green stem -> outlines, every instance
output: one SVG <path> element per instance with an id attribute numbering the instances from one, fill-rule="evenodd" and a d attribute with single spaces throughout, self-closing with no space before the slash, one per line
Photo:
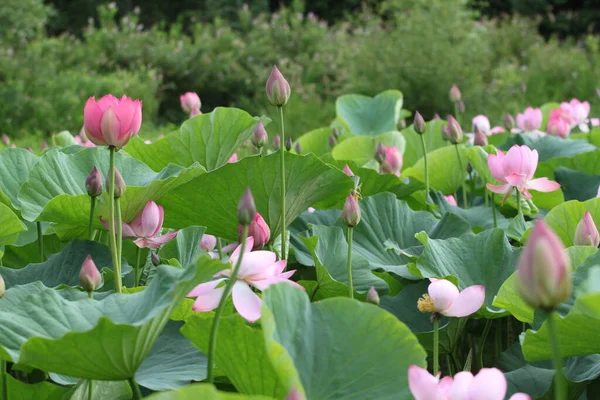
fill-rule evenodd
<path id="1" fill-rule="evenodd" d="M 116 236 L 118 254 L 117 254 L 119 265 L 119 271 L 122 271 L 122 215 L 121 211 L 120 198 L 116 198 L 115 201 L 116 212 L 117 222 L 117 238 Z"/>
<path id="2" fill-rule="evenodd" d="M 207 372 L 207 377 L 206 379 L 208 383 L 213 383 L 214 377 L 213 375 L 214 371 L 214 362 L 218 329 L 221 315 L 228 297 L 236 280 L 236 278 L 240 268 L 242 259 L 245 251 L 246 241 L 248 234 L 248 225 L 244 225 L 243 228 L 241 240 L 241 247 L 238 259 L 224 290 L 218 306 L 215 312 L 211 329 L 209 341 Z"/>
<path id="3" fill-rule="evenodd" d="M 454 375 L 452 365 L 451 357 L 449 353 L 447 353 L 445 357 L 446 357 L 446 362 L 448 370 L 448 376 L 452 376 Z"/>
<path id="4" fill-rule="evenodd" d="M 439 371 L 439 319 L 436 315 L 433 318 L 433 375 L 437 375 Z"/>
<path id="5" fill-rule="evenodd" d="M 455 144 L 455 147 L 460 169 L 463 177 L 462 178 L 462 182 L 463 202 L 463 206 L 465 209 L 468 208 L 466 186 L 464 182 L 464 178 L 465 170 L 463 166 L 461 158 L 459 149 L 458 144 Z"/>
<path id="6" fill-rule="evenodd" d="M 37 226 L 38 246 L 39 258 L 40 262 L 44 262 L 44 250 L 43 237 L 42 226 L 41 222 L 37 222 Z"/>
<path id="7" fill-rule="evenodd" d="M 140 272 L 141 254 L 141 248 L 136 246 L 136 256 L 135 273 L 134 278 L 135 276 L 134 283 L 134 287 L 138 287 L 139 285 L 139 281 L 140 277 L 139 272 Z"/>
<path id="8" fill-rule="evenodd" d="M 348 280 L 349 292 L 349 297 L 353 299 L 354 290 L 353 289 L 352 266 L 352 250 L 353 232 L 353 228 L 348 226 L 347 231 L 348 252 L 347 267 Z"/>
<path id="9" fill-rule="evenodd" d="M 285 139 L 284 120 L 283 107 L 278 107 L 280 116 L 281 126 L 281 135 L 280 158 L 281 187 L 281 221 L 282 225 L 281 242 L 281 259 L 284 260 L 286 259 L 286 203 L 285 199 L 286 193 L 285 159 Z"/>
<path id="10" fill-rule="evenodd" d="M 518 188 L 514 188 L 516 189 L 516 194 L 517 208 L 518 214 L 521 214 L 521 203 L 520 198 L 521 200 L 520 190 L 519 192 Z"/>
<path id="11" fill-rule="evenodd" d="M 484 328 L 484 330 L 479 342 L 478 350 L 479 360 L 479 367 L 480 369 L 484 367 L 483 358 L 485 344 L 492 324 L 492 320 L 488 319 Z"/>
<path id="12" fill-rule="evenodd" d="M 548 332 L 550 344 L 553 354 L 554 365 L 556 372 L 554 379 L 555 383 L 555 400 L 567 400 L 567 389 L 566 380 L 562 370 L 562 359 L 560 355 L 557 327 L 553 317 L 555 313 L 550 312 L 547 319 L 548 325 Z"/>
<path id="13" fill-rule="evenodd" d="M 8 385 L 7 376 L 7 361 L 5 360 L 0 360 L 0 371 L 2 382 L 2 400 L 8 400 L 8 390 L 7 383 Z"/>
<path id="14" fill-rule="evenodd" d="M 217 246 L 219 258 L 219 260 L 221 260 L 223 259 L 223 255 L 222 244 L 221 238 L 217 237 Z"/>
<path id="15" fill-rule="evenodd" d="M 93 381 L 91 380 L 89 380 L 88 385 L 88 400 L 92 400 L 93 399 L 92 394 L 93 396 Z"/>
<path id="16" fill-rule="evenodd" d="M 423 152 L 424 161 L 425 175 L 425 183 L 426 197 L 425 199 L 426 203 L 429 196 L 429 180 L 428 161 L 427 156 L 426 145 L 425 141 L 424 134 L 420 134 L 422 150 Z"/>
<path id="17" fill-rule="evenodd" d="M 90 213 L 88 227 L 88 236 L 89 240 L 93 240 L 95 235 L 94 234 L 93 227 L 94 217 L 94 213 L 96 201 L 96 197 L 94 195 L 92 198 L 91 196 L 90 209 Z"/>
<path id="18" fill-rule="evenodd" d="M 476 188 L 475 181 L 476 178 L 474 174 L 474 173 L 473 169 L 469 175 L 470 183 L 470 188 L 472 195 L 470 199 L 470 207 L 473 207 L 474 203 L 475 193 Z"/>
<path id="19" fill-rule="evenodd" d="M 490 193 L 490 200 L 491 198 L 490 204 L 492 208 L 492 211 L 494 228 L 497 228 L 498 226 L 497 218 L 496 214 L 495 197 L 494 193 Z"/>
<path id="20" fill-rule="evenodd" d="M 109 218 L 110 230 L 109 235 L 111 252 L 115 277 L 114 278 L 114 282 L 115 292 L 120 293 L 122 292 L 122 280 L 120 266 L 120 260 L 118 257 L 118 251 L 116 238 L 115 215 L 115 203 L 114 199 L 115 183 L 115 155 L 116 149 L 113 147 L 109 147 L 110 154 L 109 175 Z"/>
<path id="21" fill-rule="evenodd" d="M 133 399 L 135 400 L 142 399 L 143 397 L 139 386 L 135 380 L 134 378 L 131 378 L 128 380 L 133 393 Z"/>

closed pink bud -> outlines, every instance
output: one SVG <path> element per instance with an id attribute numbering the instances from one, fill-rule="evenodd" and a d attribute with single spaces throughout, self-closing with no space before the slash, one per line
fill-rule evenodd
<path id="1" fill-rule="evenodd" d="M 288 101 L 291 94 L 291 90 L 290 85 L 278 69 L 277 66 L 273 66 L 273 68 L 269 77 L 266 84 L 266 92 L 268 100 L 272 105 L 277 106 L 284 106 Z"/>
<path id="2" fill-rule="evenodd" d="M 523 250 L 518 264 L 517 275 L 517 286 L 519 294 L 530 306 L 548 311 L 553 309 L 570 297 L 572 290 L 572 284 L 570 275 L 571 269 L 570 261 L 563 244 L 556 234 L 548 227 L 544 221 L 540 219 L 534 226 Z"/>
<path id="3" fill-rule="evenodd" d="M 466 108 L 465 109 L 465 104 L 463 100 L 459 100 L 456 104 L 458 112 L 463 113 L 464 113 Z"/>
<path id="4" fill-rule="evenodd" d="M 126 145 L 130 139 L 138 133 L 141 125 L 142 117 L 142 103 L 138 100 L 133 100 L 125 96 L 119 99 L 111 95 L 107 95 L 97 101 L 91 96 L 87 101 L 84 110 L 84 127 L 87 138 L 94 144 L 120 148 Z"/>
<path id="5" fill-rule="evenodd" d="M 153 237 L 159 233 L 162 228 L 164 217 L 164 212 L 163 207 L 158 205 L 153 201 L 149 201 L 145 206 L 142 212 L 137 214 L 135 218 L 128 224 L 133 231 L 135 236 L 148 238 Z"/>
<path id="6" fill-rule="evenodd" d="M 453 144 L 460 144 L 463 140 L 463 132 L 461 127 L 457 120 L 451 115 L 448 116 L 447 135 L 448 140 Z"/>
<path id="7" fill-rule="evenodd" d="M 380 298 L 377 292 L 373 286 L 371 286 L 367 293 L 366 300 L 367 302 L 375 305 L 379 305 L 380 303 Z"/>
<path id="8" fill-rule="evenodd" d="M 586 211 L 582 218 L 578 224 L 575 232 L 574 243 L 576 245 L 590 246 L 597 247 L 600 243 L 600 236 L 597 228 L 595 224 L 589 211 Z"/>
<path id="9" fill-rule="evenodd" d="M 291 151 L 292 146 L 293 142 L 291 137 L 287 137 L 285 140 L 285 148 L 287 151 Z"/>
<path id="10" fill-rule="evenodd" d="M 455 103 L 456 103 L 461 100 L 462 96 L 461 97 L 461 92 L 458 87 L 454 84 L 451 88 L 449 93 L 449 97 L 452 102 Z"/>
<path id="11" fill-rule="evenodd" d="M 381 169 L 383 173 L 399 175 L 403 164 L 403 159 L 400 150 L 395 147 L 385 147 L 385 160 L 381 164 Z"/>
<path id="12" fill-rule="evenodd" d="M 332 148 L 334 148 L 337 143 L 336 137 L 334 135 L 330 135 L 328 139 L 329 146 Z"/>
<path id="13" fill-rule="evenodd" d="M 486 146 L 488 143 L 488 138 L 478 126 L 475 126 L 474 135 L 474 145 L 479 146 Z"/>
<path id="14" fill-rule="evenodd" d="M 439 114 L 435 113 L 433 117 L 433 120 L 441 120 L 441 116 L 440 118 Z"/>
<path id="15" fill-rule="evenodd" d="M 516 125 L 514 117 L 509 113 L 507 113 L 504 118 L 504 126 L 507 131 L 510 132 Z"/>
<path id="16" fill-rule="evenodd" d="M 6 290 L 5 282 L 1 274 L 0 275 L 0 298 L 4 297 Z"/>
<path id="17" fill-rule="evenodd" d="M 344 174 L 345 174 L 350 177 L 354 176 L 354 174 L 347 164 L 346 164 L 343 169 Z"/>
<path id="18" fill-rule="evenodd" d="M 294 147 L 295 152 L 298 154 L 300 154 L 302 151 L 302 147 L 300 142 L 297 142 Z"/>
<path id="19" fill-rule="evenodd" d="M 99 170 L 94 166 L 91 172 L 86 179 L 85 184 L 87 192 L 90 197 L 96 197 L 102 195 L 103 185 L 103 179 L 101 174 Z"/>
<path id="20" fill-rule="evenodd" d="M 193 111 L 197 110 L 198 114 L 201 107 L 201 101 L 198 95 L 194 92 L 187 92 L 180 96 L 181 106 L 183 110 L 188 113 L 192 113 Z"/>
<path id="21" fill-rule="evenodd" d="M 413 123 L 413 127 L 416 133 L 421 134 L 425 133 L 426 129 L 426 124 L 423 118 L 420 113 L 416 110 Z"/>
<path id="22" fill-rule="evenodd" d="M 346 199 L 344 206 L 342 210 L 341 217 L 342 222 L 348 227 L 355 227 L 360 221 L 361 215 L 361 211 L 357 201 L 354 193 L 351 193 Z"/>
<path id="23" fill-rule="evenodd" d="M 123 178 L 117 168 L 115 166 L 115 183 L 114 198 L 116 199 L 122 197 L 126 189 L 126 185 Z M 106 182 L 107 190 L 110 191 L 110 176 L 109 174 L 106 178 Z"/>
<path id="24" fill-rule="evenodd" d="M 228 163 L 234 163 L 238 161 L 238 157 L 236 153 L 235 153 L 228 159 Z"/>
<path id="25" fill-rule="evenodd" d="M 306 400 L 306 397 L 297 389 L 292 389 L 287 395 L 285 399 L 286 400 Z"/>
<path id="26" fill-rule="evenodd" d="M 382 143 L 379 143 L 377 147 L 376 152 L 374 157 L 376 161 L 380 164 L 381 164 L 385 161 L 386 157 L 386 153 L 385 148 Z"/>
<path id="27" fill-rule="evenodd" d="M 253 237 L 254 241 L 253 250 L 260 250 L 269 242 L 270 238 L 270 229 L 263 217 L 257 212 L 256 212 L 253 219 L 248 228 L 248 237 Z M 239 239 L 240 243 L 242 239 L 242 232 L 243 226 L 239 224 L 238 229 Z"/>
<path id="28" fill-rule="evenodd" d="M 247 188 L 242 196 L 238 205 L 237 211 L 238 223 L 242 225 L 250 225 L 254 219 L 256 212 L 256 208 L 254 200 L 250 188 Z"/>
<path id="29" fill-rule="evenodd" d="M 275 137 L 273 139 L 273 146 L 274 150 L 279 150 L 281 146 L 281 139 L 280 135 L 275 135 Z"/>
<path id="30" fill-rule="evenodd" d="M 264 127 L 263 122 L 259 121 L 256 126 L 253 132 L 253 134 L 251 140 L 254 145 L 255 146 L 260 149 L 261 148 L 265 145 L 268 139 L 268 135 Z"/>
<path id="31" fill-rule="evenodd" d="M 203 235 L 199 243 L 200 247 L 207 252 L 213 251 L 216 246 L 217 242 L 217 238 L 213 235 L 203 234 Z"/>
<path id="32" fill-rule="evenodd" d="M 86 291 L 91 292 L 95 290 L 101 283 L 102 279 L 101 275 L 92 259 L 89 254 L 84 261 L 79 276 L 80 286 L 84 288 Z"/>

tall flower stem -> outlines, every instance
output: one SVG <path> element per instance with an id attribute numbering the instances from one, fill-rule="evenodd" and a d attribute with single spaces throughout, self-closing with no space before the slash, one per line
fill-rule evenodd
<path id="1" fill-rule="evenodd" d="M 114 199 L 115 185 L 115 157 L 116 149 L 113 147 L 109 147 L 110 154 L 109 175 L 109 221 L 110 227 L 109 238 L 114 271 L 115 273 L 114 282 L 115 292 L 121 293 L 122 289 L 122 280 L 120 266 L 120 260 L 118 257 L 118 252 L 116 240 L 115 213 L 115 203 Z"/>
<path id="2" fill-rule="evenodd" d="M 424 159 L 425 177 L 425 183 L 426 197 L 425 199 L 426 203 L 429 196 L 429 176 L 428 163 L 426 145 L 425 141 L 424 134 L 420 134 L 421 143 L 423 154 Z"/>
<path id="3" fill-rule="evenodd" d="M 550 312 L 547 319 L 548 327 L 548 333 L 551 349 L 552 349 L 554 365 L 556 372 L 554 380 L 555 380 L 555 400 L 567 400 L 567 391 L 566 380 L 562 370 L 562 360 L 559 348 L 557 327 L 553 317 L 555 312 Z"/>
<path id="4" fill-rule="evenodd" d="M 41 222 L 36 222 L 37 228 L 38 244 L 39 260 L 40 262 L 44 262 L 44 248 L 43 237 L 42 226 Z"/>
<path id="5" fill-rule="evenodd" d="M 222 260 L 223 258 L 222 242 L 221 238 L 218 237 L 217 240 L 217 246 L 219 258 L 219 260 Z"/>
<path id="6" fill-rule="evenodd" d="M 133 393 L 133 398 L 134 400 L 138 400 L 143 398 L 139 385 L 137 383 L 134 378 L 130 378 L 128 381 Z"/>
<path id="7" fill-rule="evenodd" d="M 349 290 L 349 297 L 353 299 L 354 290 L 353 289 L 352 266 L 352 252 L 353 232 L 353 228 L 348 226 L 347 231 L 348 252 L 347 263 L 348 284 Z"/>
<path id="8" fill-rule="evenodd" d="M 115 203 L 117 224 L 116 228 L 117 232 L 116 242 L 117 246 L 117 259 L 119 266 L 119 274 L 122 270 L 122 218 L 120 202 L 120 197 L 114 200 Z"/>
<path id="9" fill-rule="evenodd" d="M 90 201 L 90 213 L 88 225 L 88 236 L 89 240 L 94 240 L 94 236 L 95 236 L 93 228 L 94 217 L 94 213 L 96 202 L 96 197 L 92 196 Z"/>
<path id="10" fill-rule="evenodd" d="M 88 400 L 92 400 L 93 398 L 93 381 L 91 380 L 89 380 L 88 385 Z"/>
<path id="11" fill-rule="evenodd" d="M 490 193 L 490 204 L 492 208 L 493 224 L 494 228 L 497 228 L 498 226 L 496 212 L 495 197 L 494 193 Z"/>
<path id="12" fill-rule="evenodd" d="M 484 363 L 483 357 L 485 344 L 492 324 L 492 319 L 488 319 L 484 328 L 484 330 L 479 342 L 478 350 L 479 362 L 479 368 L 483 368 L 484 367 Z"/>
<path id="13" fill-rule="evenodd" d="M 518 214 L 521 214 L 522 210 L 521 209 L 521 195 L 519 190 L 517 188 L 516 190 L 516 194 L 517 208 Z"/>
<path id="14" fill-rule="evenodd" d="M 439 371 L 439 319 L 437 316 L 433 316 L 433 375 L 437 375 Z"/>
<path id="15" fill-rule="evenodd" d="M 141 271 L 140 265 L 141 263 L 141 254 L 142 248 L 136 246 L 136 255 L 135 274 L 134 287 L 138 287 L 139 285 L 140 276 L 139 272 Z"/>
<path id="16" fill-rule="evenodd" d="M 214 379 L 214 363 L 217 337 L 221 314 L 222 314 L 226 301 L 236 281 L 236 278 L 238 274 L 245 251 L 246 241 L 248 234 L 248 225 L 243 226 L 241 241 L 241 247 L 238 259 L 224 290 L 218 306 L 215 312 L 211 329 L 209 341 L 207 373 L 207 382 L 212 383 Z"/>
<path id="17" fill-rule="evenodd" d="M 461 170 L 462 176 L 462 182 L 463 202 L 463 206 L 465 209 L 468 208 L 467 199 L 466 184 L 465 186 L 464 179 L 465 169 L 463 166 L 461 158 L 459 149 L 458 144 L 455 144 L 455 147 L 458 161 L 460 170 Z"/>
<path id="18" fill-rule="evenodd" d="M 280 256 L 282 260 L 286 260 L 286 214 L 286 203 L 285 199 L 286 193 L 285 160 L 285 137 L 284 120 L 283 107 L 279 106 L 278 108 L 280 116 L 281 126 L 281 135 L 280 158 L 281 187 L 281 221 L 282 225 L 281 240 L 281 254 Z"/>
<path id="19" fill-rule="evenodd" d="M 7 361 L 5 360 L 0 360 L 0 371 L 2 382 L 1 380 L 2 388 L 2 400 L 8 400 L 7 375 Z"/>

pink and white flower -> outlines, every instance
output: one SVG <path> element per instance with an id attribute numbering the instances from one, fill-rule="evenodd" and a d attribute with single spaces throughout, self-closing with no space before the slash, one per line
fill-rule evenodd
<path id="1" fill-rule="evenodd" d="M 142 120 L 142 103 L 138 100 L 133 100 L 125 95 L 120 99 L 109 94 L 104 96 L 97 102 L 94 97 L 90 97 L 87 101 L 84 108 L 84 127 L 87 138 L 96 145 L 109 146 L 120 148 L 126 145 L 131 138 L 137 134 L 140 128 Z"/>
<path id="2" fill-rule="evenodd" d="M 513 129 L 513 133 L 517 133 L 522 132 L 527 134 L 533 137 L 538 137 L 545 136 L 545 133 L 539 130 L 542 124 L 543 116 L 541 109 L 539 108 L 527 107 L 524 112 L 517 115 L 516 121 L 518 128 Z"/>
<path id="3" fill-rule="evenodd" d="M 488 183 L 486 188 L 495 193 L 504 194 L 506 199 L 512 192 L 514 187 L 523 195 L 524 199 L 530 199 L 531 195 L 528 190 L 530 189 L 542 192 L 551 192 L 559 189 L 561 185 L 556 182 L 550 181 L 547 177 L 532 179 L 536 170 L 538 162 L 538 154 L 537 150 L 532 150 L 526 146 L 513 145 L 506 155 L 500 150 L 497 150 L 497 154 L 488 154 L 488 166 L 494 178 L 503 183 L 502 185 L 495 185 Z"/>
<path id="4" fill-rule="evenodd" d="M 276 261 L 276 253 L 268 251 L 251 251 L 254 245 L 254 238 L 250 237 L 246 240 L 245 252 L 242 258 L 240 268 L 231 292 L 234 306 L 241 316 L 250 322 L 255 322 L 261 317 L 261 311 L 262 299 L 252 291 L 251 286 L 259 290 L 263 291 L 271 285 L 284 282 L 305 290 L 301 286 L 289 279 L 294 274 L 295 270 L 283 272 L 286 266 L 286 260 Z M 224 286 L 218 286 L 230 276 L 234 267 L 241 256 L 241 244 L 232 254 L 229 261 L 231 265 L 231 269 L 226 269 L 214 275 L 217 279 L 198 285 L 187 296 L 196 298 L 192 308 L 195 311 L 211 311 L 217 307 L 224 292 Z"/>
<path id="5" fill-rule="evenodd" d="M 567 111 L 571 117 L 570 126 L 571 128 L 578 127 L 583 132 L 589 132 L 588 122 L 588 118 L 590 111 L 590 105 L 588 101 L 580 102 L 578 99 L 574 98 L 569 102 L 561 102 L 560 108 Z"/>
<path id="6" fill-rule="evenodd" d="M 395 174 L 396 176 L 400 176 L 400 171 L 402 168 L 403 163 L 403 159 L 402 154 L 398 148 L 394 147 L 384 147 L 385 154 L 385 158 L 381 164 L 381 169 L 383 173 L 390 174 Z"/>
<path id="7" fill-rule="evenodd" d="M 422 296 L 418 302 L 418 310 L 424 312 L 434 312 L 449 317 L 466 317 L 478 311 L 483 304 L 485 297 L 485 288 L 481 285 L 476 285 L 465 288 L 462 292 L 450 281 L 443 279 L 436 279 L 432 278 L 428 290 L 428 294 Z"/>

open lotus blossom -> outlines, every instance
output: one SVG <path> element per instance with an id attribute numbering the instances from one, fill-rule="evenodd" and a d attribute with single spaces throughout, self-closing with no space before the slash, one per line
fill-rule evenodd
<path id="1" fill-rule="evenodd" d="M 523 132 L 533 137 L 540 137 L 545 135 L 545 133 L 539 130 L 542 124 L 543 116 L 541 109 L 538 108 L 528 107 L 524 112 L 517 115 L 516 122 L 518 128 L 513 129 L 513 133 Z"/>
<path id="2" fill-rule="evenodd" d="M 109 94 L 104 96 L 97 102 L 93 96 L 87 100 L 84 110 L 84 127 L 87 138 L 96 145 L 111 146 L 119 148 L 125 146 L 131 138 L 137 134 L 140 128 L 142 119 L 142 103 L 138 100 L 133 100 L 125 95 L 120 99 Z"/>
<path id="3" fill-rule="evenodd" d="M 557 136 L 565 138 L 569 135 L 571 127 L 570 128 L 569 120 L 562 117 L 559 113 L 555 113 L 556 110 L 551 111 L 549 120 L 547 125 L 546 132 L 550 135 Z"/>
<path id="4" fill-rule="evenodd" d="M 428 294 L 423 295 L 418 301 L 418 309 L 422 312 L 434 312 L 449 317 L 464 317 L 472 314 L 479 310 L 483 304 L 485 297 L 485 288 L 481 285 L 476 285 L 465 288 L 462 292 L 450 281 L 443 279 L 432 279 L 428 289 Z"/>
<path id="5" fill-rule="evenodd" d="M 238 275 L 232 290 L 233 305 L 242 317 L 251 322 L 257 321 L 261 315 L 262 299 L 253 292 L 250 286 L 262 291 L 273 284 L 284 282 L 300 288 L 304 290 L 301 286 L 289 279 L 294 274 L 295 270 L 283 272 L 286 266 L 286 260 L 276 261 L 276 253 L 268 251 L 251 251 L 254 245 L 254 238 L 250 237 L 247 240 Z M 217 279 L 198 285 L 189 293 L 187 297 L 196 297 L 192 309 L 196 311 L 211 311 L 218 306 L 224 291 L 224 286 L 218 286 L 231 275 L 232 271 L 240 256 L 241 248 L 240 244 L 232 254 L 229 261 L 232 267 L 213 275 Z"/>
<path id="6" fill-rule="evenodd" d="M 157 205 L 154 201 L 149 201 L 142 211 L 129 223 L 122 222 L 122 228 L 123 238 L 137 238 L 134 242 L 139 248 L 157 248 L 171 240 L 177 235 L 178 231 L 173 231 L 161 236 L 156 236 L 161 232 L 164 218 L 164 211 L 162 206 Z M 100 217 L 101 222 L 109 230 L 109 223 Z"/>
<path id="7" fill-rule="evenodd" d="M 502 185 L 495 185 L 488 183 L 487 188 L 494 193 L 505 194 L 504 200 L 509 197 L 514 187 L 523 195 L 524 199 L 531 199 L 531 194 L 527 191 L 530 189 L 542 192 L 551 192 L 560 188 L 560 184 L 556 182 L 550 181 L 547 177 L 532 179 L 537 167 L 538 161 L 538 152 L 524 145 L 522 146 L 514 145 L 509 150 L 505 156 L 501 150 L 497 150 L 497 154 L 488 154 L 488 166 L 494 178 L 503 183 Z"/>
<path id="8" fill-rule="evenodd" d="M 590 111 L 590 105 L 588 101 L 580 102 L 578 99 L 574 98 L 569 102 L 561 102 L 560 108 L 568 111 L 571 117 L 570 126 L 571 128 L 578 127 L 581 131 L 585 132 L 589 131 L 588 123 L 588 118 Z"/>
<path id="9" fill-rule="evenodd" d="M 408 370 L 408 378 L 410 391 L 416 400 L 504 400 L 507 389 L 507 384 L 505 376 L 499 369 L 493 368 L 482 368 L 474 377 L 471 372 L 465 371 L 459 372 L 453 377 L 444 377 L 441 381 L 439 375 L 435 376 L 431 375 L 428 371 L 415 365 L 411 365 Z M 522 393 L 516 393 L 511 396 L 509 400 L 531 400 L 529 395 Z"/>

